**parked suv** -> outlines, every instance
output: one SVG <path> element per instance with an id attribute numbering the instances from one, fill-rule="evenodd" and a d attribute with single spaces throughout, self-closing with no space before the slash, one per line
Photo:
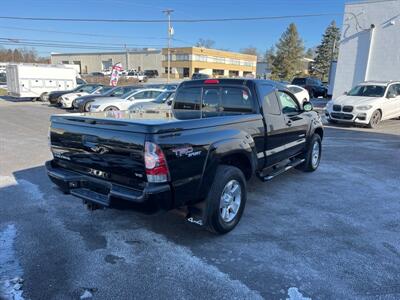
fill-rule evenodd
<path id="1" fill-rule="evenodd" d="M 321 96 L 324 98 L 328 97 L 327 96 L 328 90 L 326 86 L 318 79 L 311 77 L 297 77 L 292 80 L 292 85 L 296 85 L 300 86 L 304 88 L 309 92 L 310 98 L 316 98 Z"/>
<path id="2" fill-rule="evenodd" d="M 157 75 L 159 75 L 157 70 L 145 70 L 144 73 L 144 75 L 148 77 L 149 78 L 154 78 L 159 76 Z"/>
<path id="3" fill-rule="evenodd" d="M 358 124 L 365 125 L 370 128 L 374 128 L 383 120 L 400 117 L 400 82 L 364 82 L 354 87 L 348 92 L 341 96 L 327 103 L 326 110 L 326 115 L 329 123 L 335 123 L 339 122 L 351 124 L 353 123 Z"/>

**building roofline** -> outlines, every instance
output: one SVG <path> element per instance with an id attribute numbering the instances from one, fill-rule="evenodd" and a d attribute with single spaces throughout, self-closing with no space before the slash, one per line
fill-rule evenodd
<path id="1" fill-rule="evenodd" d="M 253 57 L 257 57 L 257 55 L 248 54 L 244 53 L 236 52 L 238 51 L 223 50 L 212 48 L 201 47 L 193 46 L 188 46 L 186 47 L 171 47 L 171 49 L 187 49 L 191 48 L 196 49 L 204 49 L 208 50 L 221 52 L 224 53 L 231 53 L 246 56 Z M 164 48 L 162 49 L 166 49 L 168 48 Z"/>
<path id="2" fill-rule="evenodd" d="M 111 52 L 81 52 L 61 53 L 50 53 L 50 56 L 54 56 L 79 55 L 116 55 L 114 54 L 122 55 L 126 55 L 126 51 L 115 51 Z M 161 54 L 161 49 L 153 49 L 151 50 L 146 50 L 132 51 L 128 51 L 128 54 Z"/>

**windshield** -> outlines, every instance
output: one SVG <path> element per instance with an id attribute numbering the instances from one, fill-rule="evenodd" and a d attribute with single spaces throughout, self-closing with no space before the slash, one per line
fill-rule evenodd
<path id="1" fill-rule="evenodd" d="M 126 98 L 130 97 L 133 93 L 137 91 L 138 90 L 133 90 L 129 91 L 123 94 L 120 98 L 126 99 Z"/>
<path id="2" fill-rule="evenodd" d="M 386 86 L 378 85 L 359 85 L 350 90 L 347 95 L 351 96 L 355 96 L 374 97 L 381 97 L 385 94 Z"/>
<path id="3" fill-rule="evenodd" d="M 162 93 L 152 102 L 157 103 L 163 103 L 168 99 L 171 94 L 171 92 L 164 92 Z"/>

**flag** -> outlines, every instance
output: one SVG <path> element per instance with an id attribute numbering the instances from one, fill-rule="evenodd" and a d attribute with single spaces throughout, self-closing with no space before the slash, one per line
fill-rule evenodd
<path id="1" fill-rule="evenodd" d="M 113 64 L 112 71 L 110 79 L 110 85 L 112 86 L 116 86 L 118 82 L 119 76 L 119 72 L 123 70 L 122 64 L 120 63 L 118 63 L 114 65 Z"/>

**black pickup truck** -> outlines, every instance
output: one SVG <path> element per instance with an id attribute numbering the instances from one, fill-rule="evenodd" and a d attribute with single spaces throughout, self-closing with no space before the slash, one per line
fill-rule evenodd
<path id="1" fill-rule="evenodd" d="M 246 79 L 207 79 L 187 81 L 180 84 L 171 110 L 153 112 L 139 111 L 120 111 L 80 114 L 57 115 L 51 116 L 50 141 L 54 159 L 46 163 L 48 177 L 65 192 L 82 198 L 88 206 L 125 207 L 151 207 L 155 210 L 166 210 L 177 209 L 185 214 L 188 221 L 205 226 L 213 232 L 225 233 L 233 229 L 241 218 L 246 202 L 246 182 L 255 174 L 264 182 L 294 167 L 307 171 L 314 171 L 319 166 L 323 133 L 321 119 L 317 112 L 313 111 L 311 103 L 300 103 L 285 87 L 274 81 Z"/>

